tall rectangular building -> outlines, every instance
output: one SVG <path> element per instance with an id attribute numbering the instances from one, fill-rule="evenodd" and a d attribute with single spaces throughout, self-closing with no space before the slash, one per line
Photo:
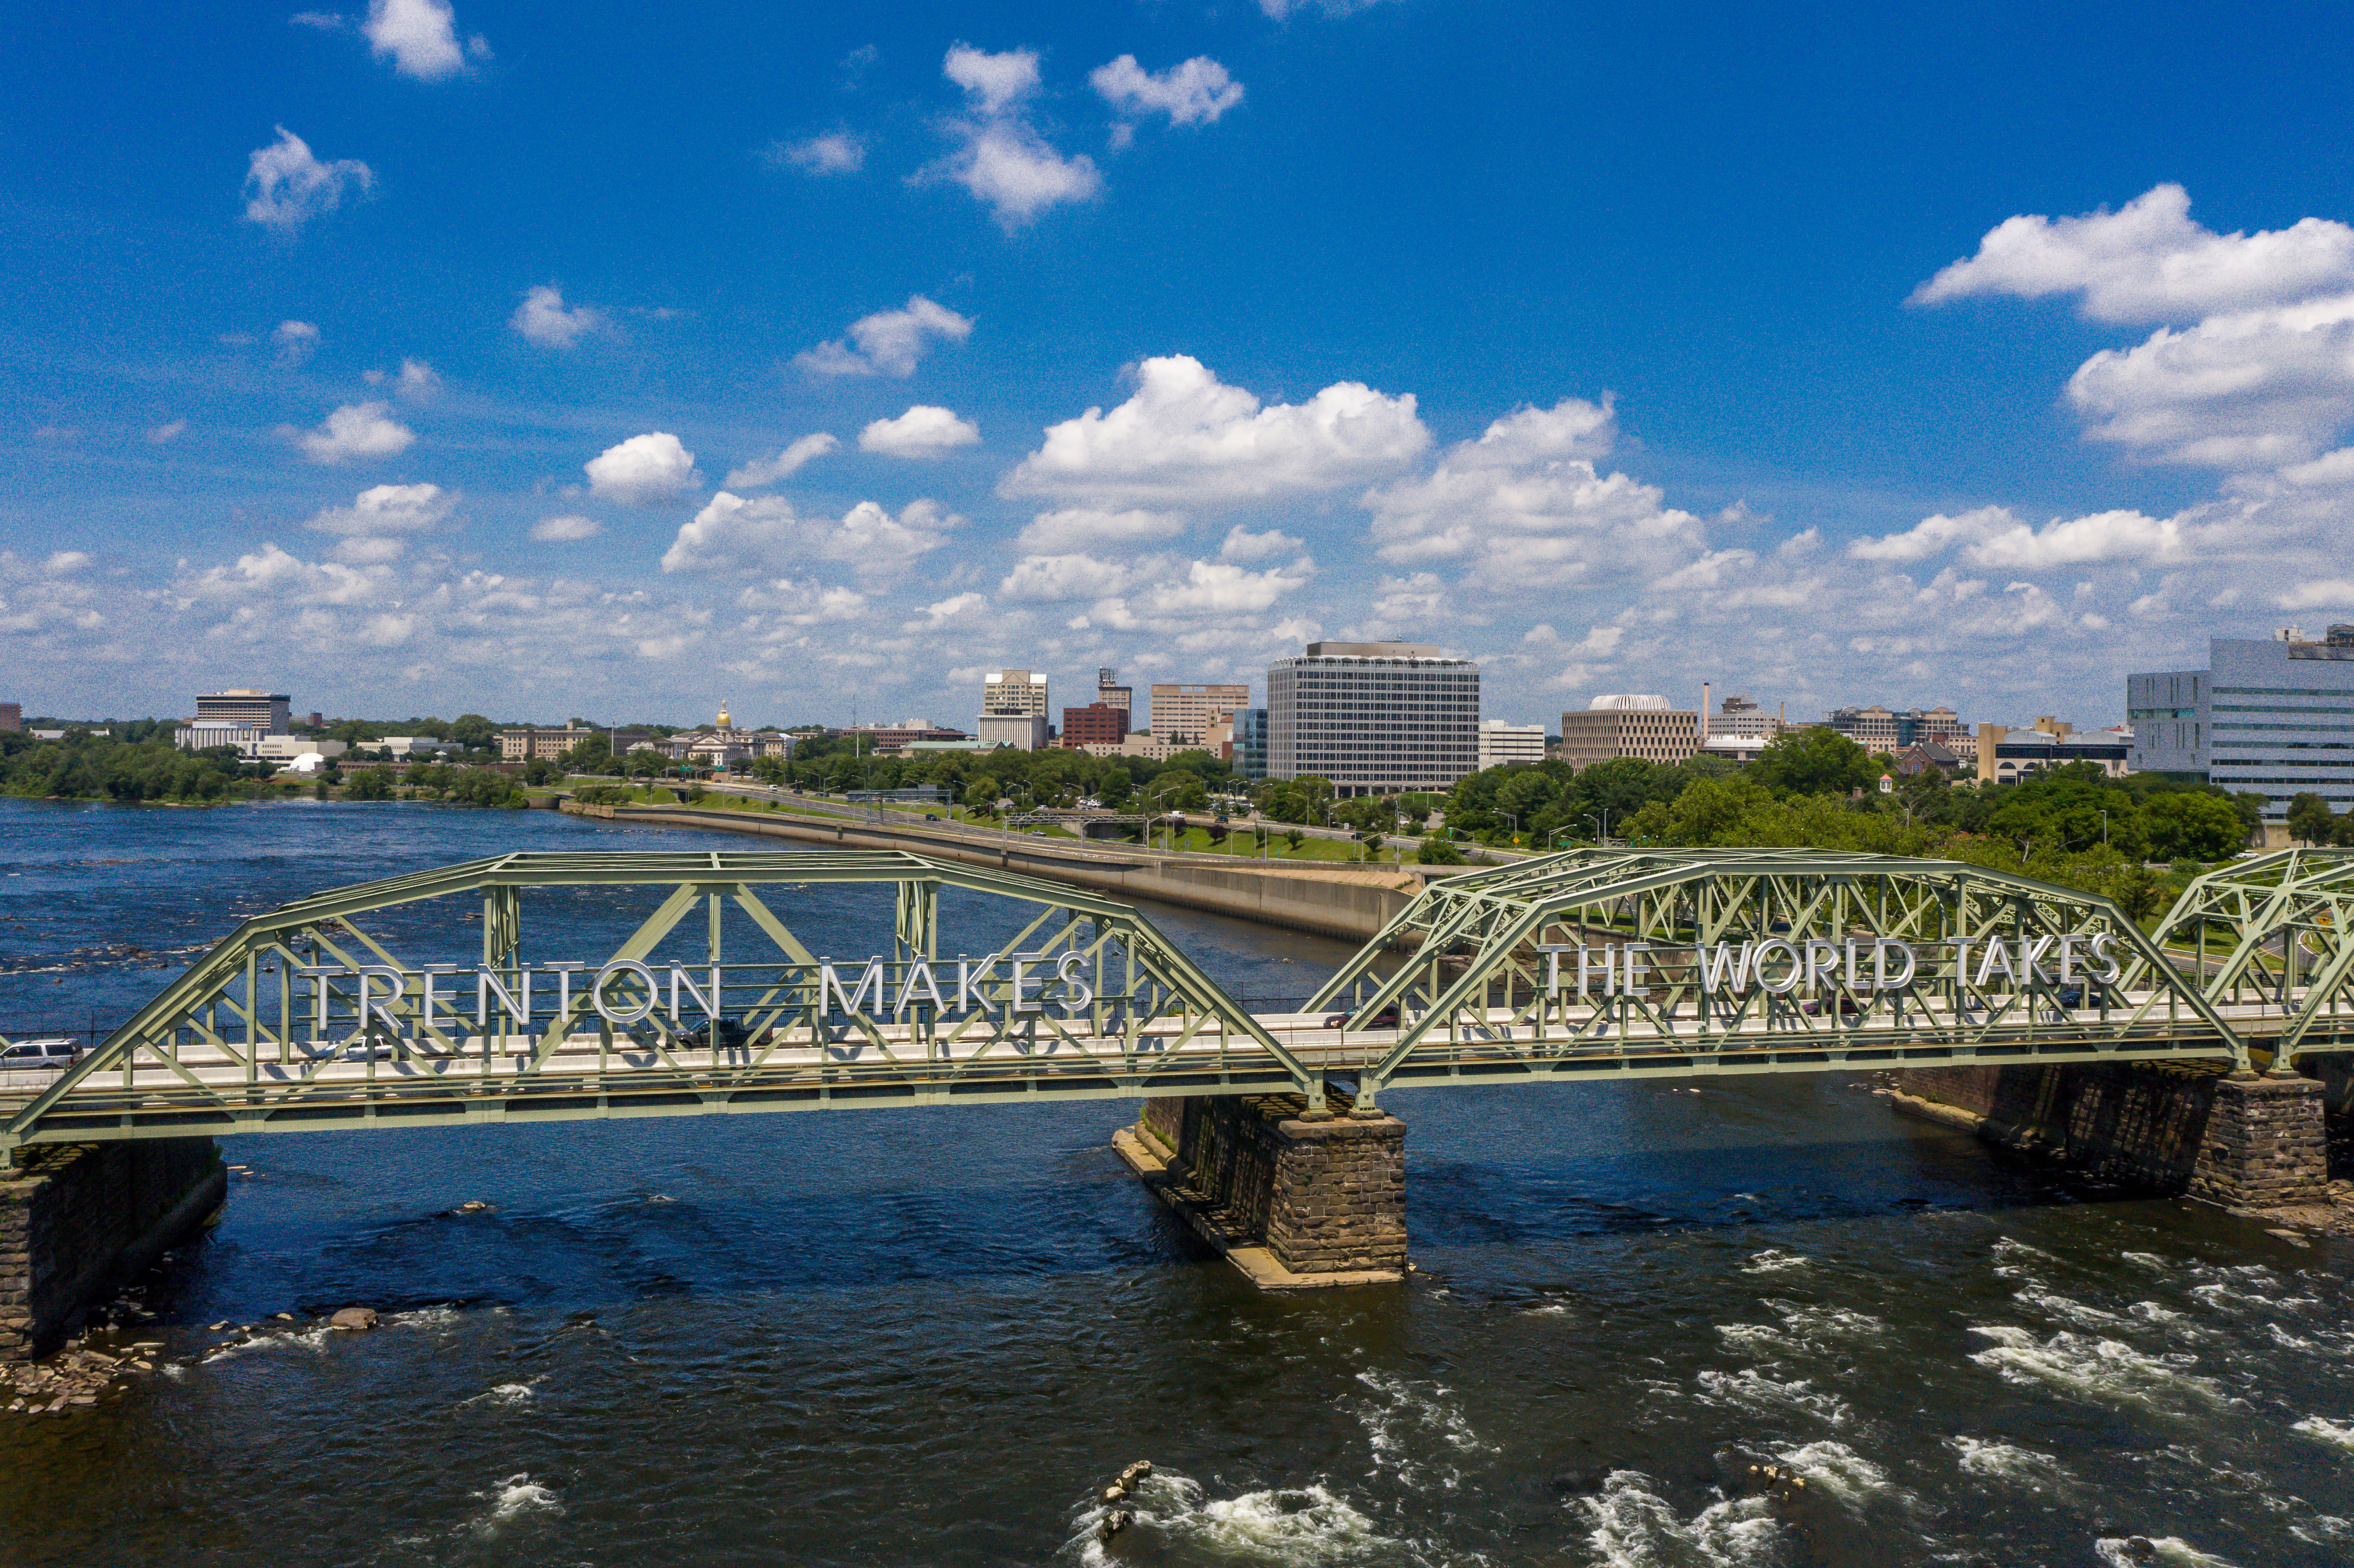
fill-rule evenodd
<path id="1" fill-rule="evenodd" d="M 2127 756 L 2130 769 L 2192 776 L 2228 790 L 2264 795 L 2266 818 L 2285 818 L 2290 800 L 2298 793 L 2316 793 L 2339 812 L 2354 807 L 2354 624 L 2332 625 L 2318 641 L 2292 627 L 2271 640 L 2211 639 L 2209 668 L 2128 674 L 2126 705 L 2133 737 Z"/>
<path id="2" fill-rule="evenodd" d="M 1117 708 L 1125 714 L 1132 709 L 1132 687 L 1119 683 L 1117 670 L 1109 667 L 1098 667 L 1096 704 Z"/>
<path id="3" fill-rule="evenodd" d="M 1438 647 L 1395 642 L 1318 642 L 1308 644 L 1304 655 L 1278 661 L 1268 668 L 1267 777 L 1279 780 L 1314 775 L 1329 779 L 1344 796 L 1444 789 L 1478 768 L 1480 669 L 1474 662 L 1447 657 Z"/>
<path id="4" fill-rule="evenodd" d="M 291 696 L 239 688 L 196 696 L 196 723 L 228 723 L 260 728 L 270 735 L 289 734 L 291 716 Z"/>
<path id="5" fill-rule="evenodd" d="M 1267 710 L 1262 707 L 1242 709 L 1234 717 L 1233 766 L 1242 779 L 1256 780 L 1267 778 Z"/>
<path id="6" fill-rule="evenodd" d="M 1246 684 L 1193 684 L 1155 683 L 1150 688 L 1149 728 L 1155 737 L 1174 746 L 1189 748 L 1207 746 L 1214 726 L 1249 705 L 1250 687 Z"/>
<path id="7" fill-rule="evenodd" d="M 980 712 L 982 717 L 1005 716 L 1046 718 L 1049 715 L 1047 678 L 1025 669 L 1002 669 L 984 673 Z"/>
<path id="8" fill-rule="evenodd" d="M 16 703 L 0 703 L 0 732 L 18 733 L 23 729 L 21 705 Z"/>

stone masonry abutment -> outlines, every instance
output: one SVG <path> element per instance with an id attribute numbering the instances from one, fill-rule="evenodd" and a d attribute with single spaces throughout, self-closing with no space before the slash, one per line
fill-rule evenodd
<path id="1" fill-rule="evenodd" d="M 1331 1096 L 1341 1114 L 1310 1120 L 1301 1096 L 1166 1097 L 1149 1100 L 1138 1125 L 1115 1134 L 1115 1148 L 1159 1196 L 1257 1283 L 1272 1289 L 1395 1282 L 1407 1270 L 1403 1122 L 1387 1114 L 1360 1118 L 1347 1112 L 1345 1097 Z"/>
<path id="2" fill-rule="evenodd" d="M 29 1360 L 48 1351 L 75 1329 L 86 1308 L 152 1266 L 165 1249 L 203 1225 L 224 1203 L 227 1177 L 213 1139 L 207 1137 L 83 1145 L 46 1146 L 19 1150 L 17 1167 L 0 1171 L 0 1361 Z"/>

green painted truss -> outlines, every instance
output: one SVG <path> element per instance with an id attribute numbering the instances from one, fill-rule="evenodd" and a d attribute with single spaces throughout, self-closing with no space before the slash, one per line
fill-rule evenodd
<path id="1" fill-rule="evenodd" d="M 2294 849 L 2227 863 L 2195 878 L 2158 927 L 2157 938 L 2178 965 L 2187 961 L 2209 999 L 2222 1006 L 2267 1013 L 2274 1038 L 2275 1071 L 2285 1071 L 2298 1054 L 2354 1046 L 2354 851 Z"/>
<path id="2" fill-rule="evenodd" d="M 0 1159 L 27 1144 L 158 1137 L 1044 1098 L 1296 1090 L 1321 1104 L 1323 1075 L 1276 1039 L 1135 909 L 1064 885 L 897 852 L 516 853 L 321 894 L 246 921 L 83 1059 L 37 1091 L 0 1099 Z M 667 896 L 601 963 L 587 953 L 523 960 L 529 890 L 633 885 L 667 888 Z M 886 950 L 834 960 L 811 951 L 787 921 L 801 894 L 846 883 L 889 885 L 895 915 Z M 1029 921 L 989 962 L 938 951 L 942 890 L 960 889 L 1012 903 Z M 480 918 L 480 965 L 410 962 L 368 929 L 385 911 L 431 902 L 443 937 Z M 755 946 L 722 950 L 728 909 L 748 917 Z"/>
<path id="3" fill-rule="evenodd" d="M 2209 1055 L 2247 1067 L 2248 1048 L 2221 1007 L 2174 969 L 2137 925 L 2106 899 L 1970 864 L 1812 850 L 1667 849 L 1574 852 L 1434 882 L 1338 972 L 1310 1005 L 1342 1009 L 1379 1044 L 1362 1058 L 1359 1104 L 1393 1084 L 1694 1072 L 1802 1071 L 1957 1062 L 2070 1062 Z"/>

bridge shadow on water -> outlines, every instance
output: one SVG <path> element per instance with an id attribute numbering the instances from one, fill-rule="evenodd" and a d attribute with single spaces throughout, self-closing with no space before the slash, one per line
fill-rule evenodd
<path id="1" fill-rule="evenodd" d="M 669 1297 L 850 1291 L 934 1281 L 1128 1274 L 1175 1267 L 1215 1268 L 1212 1254 L 1151 1200 L 1108 1149 L 1108 1132 L 1137 1114 L 1131 1102 L 738 1118 L 224 1140 L 225 1157 L 251 1170 L 235 1177 L 228 1220 L 175 1292 L 183 1319 L 326 1310 L 357 1300 L 386 1308 L 442 1304 L 572 1308 Z M 1408 1225 L 1424 1267 L 1460 1277 L 1467 1257 L 1524 1254 L 1524 1262 L 1673 1232 L 1753 1233 L 1760 1247 L 1790 1227 L 1919 1214 L 2147 1199 L 2148 1192 L 2084 1179 L 1896 1114 L 1864 1079 L 1829 1076 L 1754 1080 L 1724 1086 L 1595 1085 L 1397 1092 L 1391 1105 L 1408 1122 Z"/>

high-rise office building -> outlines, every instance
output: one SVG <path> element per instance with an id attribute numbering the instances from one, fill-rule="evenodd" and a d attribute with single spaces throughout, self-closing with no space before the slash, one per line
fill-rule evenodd
<path id="1" fill-rule="evenodd" d="M 1102 666 L 1098 669 L 1096 703 L 1128 712 L 1132 710 L 1133 695 L 1131 687 L 1118 683 L 1118 670 Z"/>
<path id="2" fill-rule="evenodd" d="M 1447 789 L 1477 768 L 1480 671 L 1474 662 L 1447 657 L 1438 647 L 1404 643 L 1321 641 L 1309 644 L 1303 655 L 1277 661 L 1268 669 L 1267 776 L 1278 780 L 1314 775 L 1328 779 L 1344 795 Z"/>
<path id="3" fill-rule="evenodd" d="M 2296 627 L 2285 629 L 2271 640 L 2211 639 L 2208 669 L 2128 674 L 2126 708 L 2133 734 L 2126 758 L 2131 770 L 2191 776 L 2232 791 L 2262 794 L 2267 819 L 2285 819 L 2290 799 L 2300 793 L 2316 793 L 2339 812 L 2354 807 L 2354 624 L 2339 624 L 2317 641 Z"/>
<path id="4" fill-rule="evenodd" d="M 233 724 L 259 729 L 272 736 L 289 733 L 291 715 L 291 696 L 239 688 L 197 695 L 195 720 L 199 724 Z"/>
<path id="5" fill-rule="evenodd" d="M 1024 669 L 1002 669 L 984 673 L 981 703 L 981 716 L 1046 717 L 1049 714 L 1047 677 Z"/>
<path id="6" fill-rule="evenodd" d="M 1207 747 L 1216 724 L 1248 705 L 1250 690 L 1246 683 L 1197 684 L 1155 683 L 1150 689 L 1149 727 L 1155 737 L 1178 747 Z"/>
<path id="7" fill-rule="evenodd" d="M 23 729 L 21 705 L 16 703 L 0 703 L 0 732 L 18 733 Z"/>

